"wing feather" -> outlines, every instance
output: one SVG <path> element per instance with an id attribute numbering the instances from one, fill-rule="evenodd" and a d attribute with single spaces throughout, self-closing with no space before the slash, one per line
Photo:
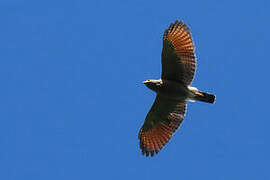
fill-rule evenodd
<path id="1" fill-rule="evenodd" d="M 174 132 L 175 132 L 182 122 L 185 114 L 186 108 L 186 102 L 182 101 L 182 102 L 166 99 L 161 97 L 158 94 L 155 101 L 146 117 L 145 121 L 142 127 L 139 132 L 140 147 L 143 154 L 147 156 L 157 154 L 171 138 Z"/>
<path id="2" fill-rule="evenodd" d="M 196 58 L 194 53 L 194 49 L 195 49 L 189 29 L 186 24 L 181 21 L 176 21 L 170 25 L 168 29 L 164 33 L 163 39 L 162 60 L 162 79 L 166 79 L 173 80 L 183 83 L 187 85 L 191 84 L 195 74 L 196 66 Z"/>

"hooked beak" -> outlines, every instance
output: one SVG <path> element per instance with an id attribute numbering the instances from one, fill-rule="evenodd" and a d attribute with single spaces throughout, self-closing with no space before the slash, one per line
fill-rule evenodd
<path id="1" fill-rule="evenodd" d="M 142 82 L 145 84 L 147 83 L 147 80 Z"/>

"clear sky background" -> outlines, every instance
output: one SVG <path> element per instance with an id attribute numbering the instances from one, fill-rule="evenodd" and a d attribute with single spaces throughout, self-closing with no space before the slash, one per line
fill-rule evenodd
<path id="1" fill-rule="evenodd" d="M 156 179 L 209 180 L 270 179 L 269 104 L 270 91 L 269 78 L 270 0 L 222 1 L 206 0 L 200 1 L 192 0 L 186 1 L 172 0 L 164 1 L 148 0 L 113 0 L 44 1 L 0 0 L 0 7 L 0 180 L 65 180 L 120 179 L 145 180 Z M 145 87 L 142 81 L 151 78 L 159 79 L 161 71 L 161 53 L 163 32 L 175 19 L 182 20 L 189 25 L 195 42 L 198 67 L 193 85 L 200 89 L 217 94 L 216 104 L 188 103 L 188 110 L 183 124 L 163 150 L 156 156 L 152 158 L 142 156 L 139 147 L 137 134 L 156 95 Z"/>

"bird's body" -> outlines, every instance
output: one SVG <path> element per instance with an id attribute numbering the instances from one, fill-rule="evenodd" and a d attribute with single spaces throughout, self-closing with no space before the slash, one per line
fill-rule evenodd
<path id="1" fill-rule="evenodd" d="M 170 80 L 165 80 L 159 79 L 161 80 L 152 80 L 146 81 L 144 82 L 148 88 L 156 92 L 156 93 L 162 97 L 175 100 L 183 101 L 187 99 L 192 99 L 194 95 L 189 89 L 188 87 L 176 81 Z M 155 83 L 150 83 L 150 82 L 154 82 Z"/>
<path id="2" fill-rule="evenodd" d="M 200 91 L 196 88 L 190 86 L 191 83 L 195 74 L 196 66 L 196 60 L 194 52 L 194 45 L 188 27 L 181 21 L 177 21 L 171 24 L 169 28 L 164 33 L 163 39 L 162 60 L 162 72 L 161 79 L 157 80 L 147 80 L 143 83 L 150 89 L 157 93 L 155 101 L 147 115 L 144 123 L 139 133 L 140 147 L 144 155 L 148 156 L 149 154 L 152 156 L 156 153 L 158 153 L 171 138 L 173 134 L 178 128 L 182 122 L 186 111 L 186 101 L 200 101 L 210 103 L 214 103 L 215 99 L 215 95 L 210 94 Z"/>

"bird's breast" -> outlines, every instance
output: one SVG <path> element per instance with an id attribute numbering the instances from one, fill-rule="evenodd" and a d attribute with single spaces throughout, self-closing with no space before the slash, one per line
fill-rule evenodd
<path id="1" fill-rule="evenodd" d="M 182 83 L 174 81 L 168 80 L 163 80 L 162 86 L 160 87 L 158 92 L 157 93 L 161 95 L 171 99 L 182 100 L 186 100 L 189 96 L 190 92 L 187 87 L 187 86 Z"/>

